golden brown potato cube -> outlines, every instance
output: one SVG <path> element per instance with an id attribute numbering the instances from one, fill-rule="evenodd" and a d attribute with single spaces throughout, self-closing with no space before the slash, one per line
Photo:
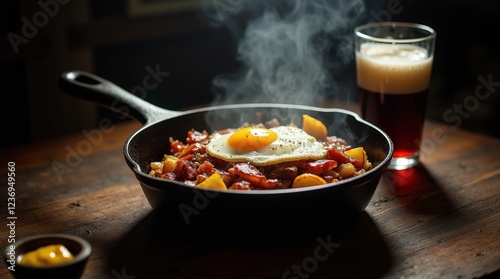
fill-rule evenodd
<path id="1" fill-rule="evenodd" d="M 321 141 L 326 141 L 327 137 L 327 129 L 325 125 L 319 120 L 312 117 L 304 113 L 303 117 L 303 121 L 302 128 L 305 132 L 314 137 L 318 140 Z"/>
<path id="2" fill-rule="evenodd" d="M 223 190 L 227 190 L 227 187 L 224 182 L 221 175 L 217 172 L 215 172 L 201 183 L 196 186 L 198 187 L 208 189 Z"/>
<path id="3" fill-rule="evenodd" d="M 354 176 L 356 170 L 355 166 L 351 163 L 345 163 L 339 166 L 339 174 L 343 179 L 348 178 Z"/>
<path id="4" fill-rule="evenodd" d="M 177 162 L 179 160 L 177 157 L 168 155 L 164 157 L 163 164 L 163 173 L 170 173 L 174 172 Z"/>
<path id="5" fill-rule="evenodd" d="M 345 151 L 344 153 L 348 156 L 352 158 L 361 162 L 365 162 L 365 152 L 362 146 Z"/>
<path id="6" fill-rule="evenodd" d="M 312 186 L 326 184 L 327 182 L 321 177 L 314 174 L 306 173 L 299 175 L 294 179 L 292 186 L 292 188 L 296 188 Z"/>

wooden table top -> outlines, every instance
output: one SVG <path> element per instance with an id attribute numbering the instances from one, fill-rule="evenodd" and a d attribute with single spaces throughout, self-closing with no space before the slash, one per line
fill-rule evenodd
<path id="1" fill-rule="evenodd" d="M 124 161 L 122 147 L 126 139 L 141 126 L 138 122 L 121 122 L 91 143 L 84 133 L 39 143 L 0 150 L 1 165 L 0 218 L 5 224 L 8 219 L 7 200 L 7 164 L 14 161 L 16 182 L 15 187 L 15 239 L 19 240 L 32 235 L 44 233 L 63 233 L 81 236 L 90 242 L 93 249 L 82 278 L 344 278 L 476 278 L 487 275 L 497 276 L 500 267 L 500 140 L 427 120 L 424 134 L 422 164 L 414 169 L 398 172 L 385 172 L 372 199 L 359 221 L 350 228 L 324 236 L 313 237 L 309 240 L 276 244 L 250 244 L 242 237 L 241 243 L 210 243 L 168 238 L 162 230 L 135 177 Z M 0 278 L 12 278 L 5 261 L 0 264 Z M 0 246 L 6 248 L 9 234 L 3 225 Z"/>

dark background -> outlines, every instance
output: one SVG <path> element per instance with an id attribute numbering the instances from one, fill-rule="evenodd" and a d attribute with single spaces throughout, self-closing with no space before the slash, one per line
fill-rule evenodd
<path id="1" fill-rule="evenodd" d="M 157 65 L 170 75 L 144 96 L 146 100 L 169 109 L 185 109 L 213 102 L 212 79 L 219 74 L 235 71 L 239 65 L 236 55 L 237 39 L 229 28 L 212 26 L 196 6 L 186 5 L 165 10 L 159 9 L 137 15 L 126 0 L 93 1 L 75 0 L 69 1 L 41 0 L 46 3 L 57 3 L 58 10 L 43 23 L 44 17 L 38 17 L 40 25 L 27 41 L 19 45 L 16 53 L 8 36 L 13 33 L 22 35 L 25 19 L 32 22 L 42 9 L 37 1 L 0 1 L 0 25 L 1 100 L 2 134 L 0 146 L 4 147 L 44 140 L 97 127 L 99 120 L 108 117 L 118 122 L 118 116 L 108 110 L 67 96 L 59 90 L 57 83 L 59 75 L 65 70 L 85 70 L 106 78 L 129 91 L 141 84 L 149 66 L 154 69 Z M 500 87 L 494 88 L 486 100 L 478 100 L 473 93 L 480 84 L 478 77 L 500 82 L 500 25 L 498 21 L 500 14 L 500 2 L 495 0 L 471 1 L 392 0 L 388 1 L 366 1 L 366 12 L 360 23 L 371 21 L 413 21 L 432 26 L 438 33 L 429 105 L 428 118 L 455 125 L 457 113 L 448 114 L 455 120 L 443 116 L 448 110 L 463 106 L 459 127 L 500 138 L 498 126 L 495 122 L 500 117 Z M 349 97 L 347 101 L 356 101 L 355 72 L 353 63 L 348 63 L 337 78 L 344 80 Z M 246 18 L 235 10 L 225 10 L 228 19 L 232 17 L 244 28 Z M 204 3 L 228 5 L 239 1 L 217 0 Z M 326 98 L 336 98 L 334 92 Z"/>

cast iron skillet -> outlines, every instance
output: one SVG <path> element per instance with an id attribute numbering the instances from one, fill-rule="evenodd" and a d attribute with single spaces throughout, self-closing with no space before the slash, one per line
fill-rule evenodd
<path id="1" fill-rule="evenodd" d="M 125 142 L 123 149 L 125 160 L 137 178 L 150 205 L 163 216 L 165 222 L 173 222 L 192 228 L 198 226 L 212 230 L 220 227 L 225 232 L 235 228 L 255 229 L 254 233 L 270 233 L 272 228 L 280 228 L 282 232 L 315 225 L 337 226 L 343 221 L 356 219 L 369 203 L 382 174 L 389 164 L 393 154 L 393 144 L 389 137 L 377 127 L 361 119 L 358 115 L 347 110 L 285 104 L 240 104 L 209 107 L 184 111 L 167 110 L 153 105 L 141 99 L 110 82 L 95 75 L 79 71 L 64 72 L 60 79 L 60 86 L 63 91 L 70 95 L 105 106 L 137 120 L 144 125 Z M 240 191 L 234 190 L 220 191 L 196 189 L 176 181 L 168 181 L 152 177 L 147 174 L 150 162 L 160 160 L 169 148 L 169 137 L 184 140 L 189 129 L 212 131 L 218 129 L 239 127 L 243 123 L 278 118 L 282 124 L 292 122 L 300 124 L 304 113 L 319 119 L 327 125 L 329 133 L 345 139 L 354 147 L 363 146 L 375 167 L 364 175 L 327 185 L 296 189 Z"/>

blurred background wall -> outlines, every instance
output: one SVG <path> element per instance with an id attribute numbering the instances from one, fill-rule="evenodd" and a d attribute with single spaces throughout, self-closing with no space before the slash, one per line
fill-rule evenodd
<path id="1" fill-rule="evenodd" d="M 237 58 L 238 32 L 242 33 L 250 16 L 240 9 L 244 0 L 110 0 L 106 1 L 64 0 L 45 0 L 35 1 L 0 1 L 0 63 L 2 135 L 0 142 L 1 147 L 40 141 L 96 127 L 100 119 L 107 116 L 117 122 L 121 121 L 116 114 L 98 106 L 67 96 L 59 90 L 57 82 L 61 73 L 68 70 L 82 70 L 94 73 L 109 80 L 155 104 L 170 109 L 179 110 L 212 103 L 214 99 L 212 81 L 218 74 L 236 71 L 241 65 Z M 385 1 L 365 1 L 365 8 L 359 23 L 371 21 L 414 21 L 432 26 L 438 34 L 428 115 L 430 119 L 455 125 L 460 118 L 460 127 L 500 138 L 497 121 L 500 115 L 500 86 L 495 84 L 500 82 L 500 26 L 497 19 L 500 15 L 500 2 L 495 0 L 471 1 L 389 0 Z M 325 98 L 351 102 L 356 102 L 355 69 L 351 60 L 333 75 L 342 82 L 344 95 L 328 94 Z M 156 69 L 169 75 L 158 80 L 157 86 L 144 92 L 140 90 L 144 77 Z M 483 101 L 475 97 L 476 90 L 485 80 L 490 82 L 488 97 Z M 207 8 L 221 20 L 234 20 L 236 29 L 206 19 Z M 350 36 L 353 30 L 346 30 L 346 36 Z M 200 1 L 204 6 L 204 13 L 200 8 Z"/>

